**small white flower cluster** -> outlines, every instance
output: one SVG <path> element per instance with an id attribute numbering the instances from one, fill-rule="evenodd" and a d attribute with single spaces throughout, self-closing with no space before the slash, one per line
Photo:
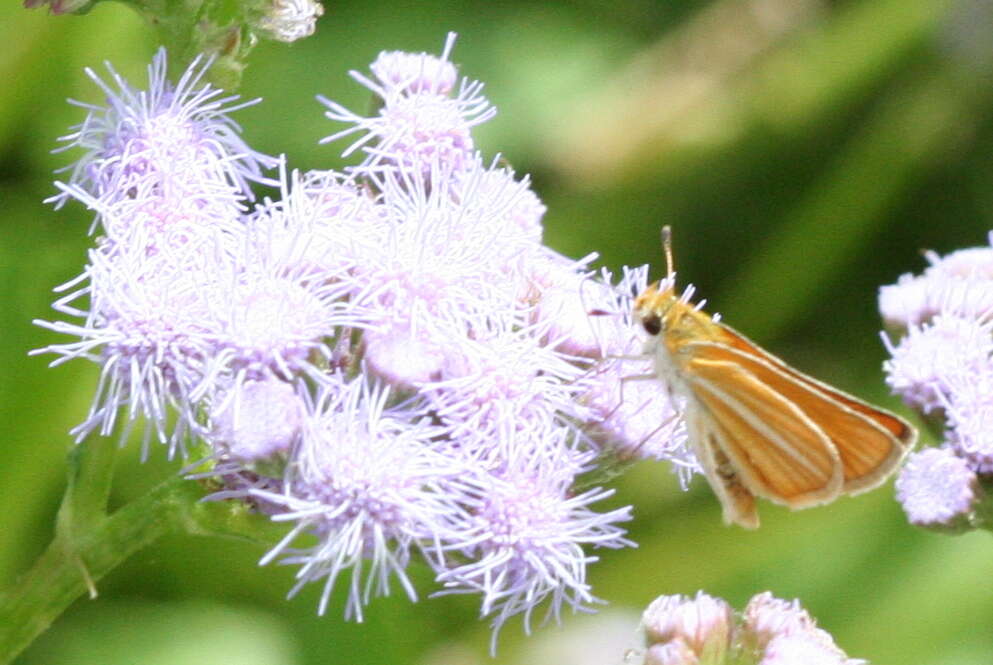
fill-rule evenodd
<path id="1" fill-rule="evenodd" d="M 315 0 L 271 0 L 264 15 L 259 19 L 258 26 L 267 35 L 275 40 L 289 43 L 312 35 L 316 28 L 317 19 L 324 14 L 324 7 Z"/>
<path id="2" fill-rule="evenodd" d="M 619 287 L 587 268 L 593 257 L 574 262 L 541 245 L 543 206 L 526 179 L 479 157 L 469 130 L 495 114 L 478 83 L 459 78 L 449 59 L 451 35 L 442 56 L 385 52 L 371 66 L 373 78 L 352 74 L 378 97 L 378 111 L 366 118 L 325 99 L 329 118 L 351 125 L 329 139 L 358 135 L 346 153 L 364 153 L 362 163 L 347 170 L 296 173 L 245 145 L 227 114 L 238 106 L 201 81 L 203 68 L 194 63 L 176 86 L 166 80 L 162 52 L 149 69 L 150 90 L 138 92 L 111 70 L 113 88 L 90 73 L 107 95 L 107 106 L 86 105 L 90 115 L 65 141 L 86 150 L 55 202 L 77 199 L 96 211 L 100 238 L 82 275 L 65 286 L 54 308 L 79 322 L 38 322 L 76 339 L 44 348 L 66 360 L 82 356 L 102 365 L 100 384 L 89 414 L 74 433 L 110 435 L 123 417 L 122 437 L 138 422 L 145 422 L 145 450 L 154 438 L 185 455 L 193 438 L 209 449 L 215 478 L 226 486 L 214 497 L 243 499 L 293 528 L 264 558 L 299 564 L 298 586 L 320 582 L 322 613 L 336 584 L 347 577 L 346 615 L 361 618 L 364 605 L 397 582 L 412 600 L 417 594 L 405 570 L 415 555 L 434 571 L 440 593 L 478 593 L 496 629 L 517 612 L 527 617 L 544 600 L 554 618 L 564 606 L 582 610 L 594 602 L 585 568 L 597 558 L 585 549 L 630 546 L 619 523 L 630 519 L 629 507 L 597 512 L 590 507 L 613 492 L 599 488 L 579 490 L 577 480 L 605 458 L 653 457 L 672 460 L 685 476 L 695 465 L 666 392 L 620 381 L 647 368 L 611 359 L 639 348 L 629 313 L 632 294 L 645 286 L 646 270 L 626 270 Z M 279 198 L 252 206 L 252 182 L 279 185 Z M 277 163 L 280 177 L 272 184 L 262 174 Z M 595 309 L 618 316 L 589 316 Z"/>
<path id="3" fill-rule="evenodd" d="M 921 276 L 902 275 L 896 284 L 880 289 L 879 308 L 888 326 L 903 333 L 897 344 L 883 336 L 891 357 L 884 365 L 889 385 L 906 403 L 945 428 L 945 440 L 941 448 L 912 454 L 897 481 L 897 495 L 911 522 L 923 526 L 959 529 L 970 525 L 980 493 L 977 477 L 993 474 L 993 245 L 960 250 L 942 257 L 931 251 L 926 256 L 930 264 Z"/>
<path id="4" fill-rule="evenodd" d="M 816 627 L 815 622 L 796 600 L 789 602 L 775 598 L 768 592 L 756 595 L 749 602 L 739 619 L 724 600 L 699 592 L 694 598 L 678 595 L 658 597 L 644 612 L 642 623 L 646 638 L 644 665 L 852 665 L 866 665 L 864 660 L 850 659 L 835 644 L 830 634 Z"/>

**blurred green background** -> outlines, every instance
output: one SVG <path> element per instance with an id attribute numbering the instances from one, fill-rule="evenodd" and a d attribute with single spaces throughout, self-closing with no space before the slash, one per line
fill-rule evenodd
<path id="1" fill-rule="evenodd" d="M 599 250 L 607 267 L 652 263 L 660 273 L 659 227 L 671 223 L 681 281 L 694 284 L 726 321 L 799 367 L 856 394 L 898 408 L 883 385 L 876 289 L 922 267 L 921 248 L 943 251 L 985 243 L 993 216 L 993 4 L 987 0 L 880 0 L 873 2 L 810 0 L 461 1 L 420 0 L 388 3 L 328 2 L 316 36 L 293 45 L 263 44 L 254 53 L 240 93 L 266 98 L 263 104 L 237 114 L 250 144 L 302 168 L 336 166 L 338 146 L 317 146 L 318 139 L 334 131 L 314 97 L 318 92 L 359 110 L 367 106 L 366 92 L 347 78 L 347 69 L 364 69 L 380 49 L 439 51 L 448 29 L 461 34 L 454 56 L 463 73 L 482 81 L 501 114 L 476 134 L 486 154 L 502 153 L 520 172 L 529 172 L 548 207 L 546 242 L 572 257 Z M 487 657 L 488 627 L 476 618 L 477 598 L 426 599 L 415 605 L 398 596 L 373 602 L 364 624 L 344 623 L 340 593 L 326 617 L 315 616 L 317 588 L 286 602 L 292 569 L 256 566 L 263 549 L 239 542 L 176 536 L 138 554 L 99 583 L 99 599 L 81 599 L 17 663 L 36 665 L 237 663 L 241 665 L 551 663 L 621 663 L 625 646 L 637 646 L 637 614 L 658 594 L 709 592 L 740 606 L 764 589 L 802 602 L 848 653 L 880 665 L 987 665 L 993 662 L 993 542 L 987 532 L 947 538 L 908 527 L 889 485 L 871 494 L 798 514 L 762 504 L 763 527 L 755 533 L 722 526 L 717 503 L 701 478 L 684 494 L 663 465 L 644 464 L 620 479 L 618 501 L 635 505 L 634 550 L 605 552 L 589 573 L 596 593 L 609 602 L 598 617 L 566 617 L 563 628 L 545 627 L 526 639 L 517 620 L 504 630 L 497 658 Z M 85 17 L 52 17 L 7 1 L 0 11 L 0 193 L 4 208 L 0 263 L 5 291 L 0 398 L 0 586 L 6 586 L 47 545 L 62 488 L 69 427 L 81 420 L 94 387 L 95 369 L 80 362 L 53 370 L 26 352 L 56 339 L 29 321 L 50 316 L 51 288 L 80 272 L 91 216 L 77 204 L 55 213 L 40 200 L 53 192 L 51 171 L 70 158 L 48 152 L 82 113 L 64 99 L 100 100 L 81 68 L 110 60 L 136 84 L 142 81 L 156 38 L 128 8 L 108 3 Z M 118 505 L 179 468 L 159 454 L 142 467 L 132 446 L 120 459 L 113 501 Z"/>

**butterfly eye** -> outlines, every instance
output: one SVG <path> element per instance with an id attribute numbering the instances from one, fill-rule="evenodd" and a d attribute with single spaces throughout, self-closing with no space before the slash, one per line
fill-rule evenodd
<path id="1" fill-rule="evenodd" d="M 647 333 L 652 336 L 658 335 L 662 329 L 662 324 L 661 317 L 655 313 L 650 313 L 640 320 L 642 325 Z"/>

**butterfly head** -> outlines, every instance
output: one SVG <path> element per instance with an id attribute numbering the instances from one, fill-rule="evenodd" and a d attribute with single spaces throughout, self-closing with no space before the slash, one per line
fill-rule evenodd
<path id="1" fill-rule="evenodd" d="M 676 294 L 672 280 L 667 279 L 649 286 L 635 299 L 633 308 L 636 319 L 650 336 L 655 337 L 671 327 L 673 317 L 676 313 L 676 307 L 682 299 Z"/>

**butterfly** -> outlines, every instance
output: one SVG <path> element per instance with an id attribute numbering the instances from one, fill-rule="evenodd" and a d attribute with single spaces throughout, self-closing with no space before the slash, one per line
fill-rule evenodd
<path id="1" fill-rule="evenodd" d="M 753 529 L 759 525 L 755 496 L 796 509 L 814 506 L 875 488 L 886 480 L 916 442 L 917 431 L 901 418 L 805 375 L 690 303 L 691 290 L 676 294 L 669 226 L 663 229 L 663 243 L 667 264 L 667 278 L 646 288 L 634 301 L 634 317 L 649 335 L 644 351 L 654 360 L 654 375 L 685 401 L 685 415 L 690 442 L 708 481 L 723 506 L 724 521 Z"/>

